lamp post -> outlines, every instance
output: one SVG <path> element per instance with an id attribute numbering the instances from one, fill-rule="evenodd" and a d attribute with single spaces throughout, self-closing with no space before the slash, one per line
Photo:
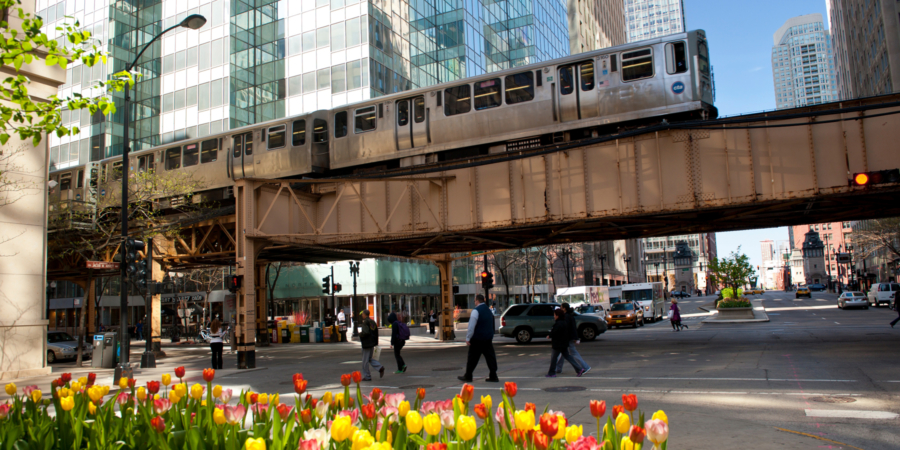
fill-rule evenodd
<path id="1" fill-rule="evenodd" d="M 659 262 L 655 262 L 654 265 L 656 269 L 656 280 L 659 281 L 659 267 L 660 263 Z"/>
<path id="2" fill-rule="evenodd" d="M 120 362 L 116 369 L 116 376 L 117 381 L 125 373 L 130 374 L 128 341 L 129 337 L 127 330 L 127 292 L 126 288 L 127 274 L 127 252 L 125 242 L 128 237 L 128 193 L 129 163 L 128 159 L 130 147 L 129 126 L 130 117 L 129 98 L 130 85 L 126 82 L 124 90 L 124 119 L 122 165 L 121 210 L 122 243 L 121 248 L 120 294 Z M 181 27 L 197 30 L 206 24 L 206 18 L 198 14 L 194 14 L 185 18 L 182 22 L 166 29 L 161 33 L 155 36 L 144 46 L 124 71 L 130 73 L 140 58 L 150 45 L 166 33 L 176 28 Z"/>
<path id="3" fill-rule="evenodd" d="M 359 262 L 350 261 L 350 272 L 353 278 L 353 296 L 351 300 L 351 311 L 352 335 L 354 337 L 358 337 L 358 330 L 355 324 L 355 319 L 357 316 L 357 312 L 355 309 L 355 304 L 357 293 L 357 278 L 359 274 Z"/>
<path id="4" fill-rule="evenodd" d="M 630 273 L 628 265 L 631 261 L 631 257 L 627 255 L 623 255 L 623 260 L 625 263 L 626 283 L 626 284 L 630 284 Z"/>
<path id="5" fill-rule="evenodd" d="M 599 255 L 599 259 L 601 263 L 601 285 L 603 286 L 607 285 L 605 278 L 605 261 L 607 257 L 605 254 Z"/>

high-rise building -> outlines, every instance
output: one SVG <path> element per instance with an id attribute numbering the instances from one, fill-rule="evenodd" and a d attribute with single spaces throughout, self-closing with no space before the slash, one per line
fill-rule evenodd
<path id="1" fill-rule="evenodd" d="M 568 13 L 570 53 L 575 54 L 623 44 L 626 43 L 624 5 L 622 0 L 567 0 L 567 7 Z"/>
<path id="2" fill-rule="evenodd" d="M 774 241 L 770 240 L 764 240 L 760 241 L 761 249 L 761 257 L 764 264 L 769 261 L 776 259 L 776 254 L 776 250 Z M 780 256 L 778 259 L 781 260 Z"/>
<path id="3" fill-rule="evenodd" d="M 848 0 L 827 0 L 826 4 L 832 33 L 839 92 L 842 99 L 850 99 L 891 93 L 900 90 L 900 21 L 900 6 L 894 1 Z"/>
<path id="4" fill-rule="evenodd" d="M 792 18 L 787 21 L 775 32 L 771 58 L 774 89 L 776 100 L 776 108 L 781 109 L 811 105 L 838 100 L 837 82 L 830 34 L 823 23 L 821 14 L 816 13 Z"/>
<path id="5" fill-rule="evenodd" d="M 684 13 L 683 0 L 624 0 L 626 23 L 627 42 L 634 42 L 683 32 L 686 31 Z"/>
<path id="6" fill-rule="evenodd" d="M 683 241 L 687 243 L 694 259 L 693 272 L 695 280 L 693 284 L 698 289 L 705 292 L 713 292 L 716 288 L 708 283 L 708 273 L 709 262 L 717 257 L 717 246 L 715 233 L 700 233 L 695 234 L 647 238 L 643 238 L 645 259 L 644 264 L 649 280 L 666 282 L 670 290 L 675 288 L 675 272 L 674 256 L 676 249 L 676 244 Z"/>

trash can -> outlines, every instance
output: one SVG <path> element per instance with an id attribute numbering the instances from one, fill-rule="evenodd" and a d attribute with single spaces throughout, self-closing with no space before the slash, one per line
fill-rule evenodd
<path id="1" fill-rule="evenodd" d="M 310 341 L 310 327 L 308 326 L 298 326 L 297 328 L 299 331 L 299 341 L 297 342 L 304 343 L 309 343 Z"/>
<path id="2" fill-rule="evenodd" d="M 113 368 L 116 366 L 117 334 L 113 332 L 94 335 L 94 347 L 91 365 L 95 368 Z"/>
<path id="3" fill-rule="evenodd" d="M 318 327 L 313 329 L 315 334 L 314 338 L 314 342 L 319 343 L 324 342 L 323 329 Z"/>
<path id="4" fill-rule="evenodd" d="M 345 325 L 340 325 L 339 328 L 340 338 L 340 342 L 347 342 L 347 333 L 348 327 Z"/>
<path id="5" fill-rule="evenodd" d="M 291 341 L 291 331 L 289 327 L 280 324 L 279 327 L 281 338 L 281 343 L 290 343 Z"/>

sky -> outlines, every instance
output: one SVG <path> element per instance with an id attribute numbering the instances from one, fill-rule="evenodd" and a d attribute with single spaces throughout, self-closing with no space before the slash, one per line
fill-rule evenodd
<path id="1" fill-rule="evenodd" d="M 789 18 L 807 14 L 821 13 L 828 29 L 826 6 L 826 0 L 761 0 L 747 1 L 725 0 L 684 0 L 686 24 L 687 29 L 705 29 L 709 42 L 710 60 L 715 75 L 716 103 L 720 116 L 741 114 L 775 109 L 775 101 L 770 58 L 774 32 Z M 761 240 L 770 239 L 776 241 L 789 239 L 787 227 L 717 233 L 717 252 L 720 257 L 727 256 L 740 246 L 741 252 L 747 254 L 753 266 L 761 264 Z"/>

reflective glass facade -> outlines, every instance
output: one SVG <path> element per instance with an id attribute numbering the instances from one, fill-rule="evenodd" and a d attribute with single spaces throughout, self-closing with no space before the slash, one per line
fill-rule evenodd
<path id="1" fill-rule="evenodd" d="M 821 14 L 810 14 L 789 19 L 774 35 L 774 45 L 772 49 L 772 61 L 773 81 L 777 109 L 789 108 L 823 103 L 838 100 L 837 82 L 830 33 L 825 28 Z"/>

